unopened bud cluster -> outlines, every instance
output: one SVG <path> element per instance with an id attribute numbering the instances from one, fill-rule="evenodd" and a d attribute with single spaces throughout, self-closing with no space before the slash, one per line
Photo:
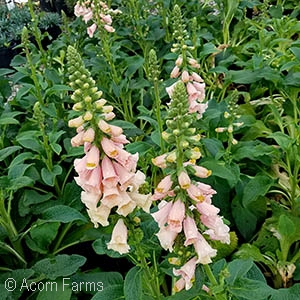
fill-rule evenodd
<path id="1" fill-rule="evenodd" d="M 238 109 L 239 107 L 237 103 L 238 98 L 238 94 L 234 91 L 229 97 L 227 108 L 227 109 L 224 113 L 224 117 L 227 122 L 225 123 L 229 124 L 227 126 L 219 127 L 215 128 L 215 132 L 219 133 L 223 133 L 224 132 L 228 134 L 229 138 L 229 142 L 234 145 L 238 143 L 238 142 L 233 136 L 234 131 L 239 128 L 245 123 L 241 122 L 238 122 L 242 115 L 238 114 Z"/>
<path id="2" fill-rule="evenodd" d="M 76 103 L 72 106 L 74 111 L 78 112 L 78 117 L 74 118 L 69 121 L 69 126 L 72 127 L 81 128 L 81 126 L 86 126 L 91 123 L 96 124 L 101 120 L 105 120 L 108 121 L 114 118 L 113 107 L 110 105 L 106 105 L 107 101 L 102 97 L 102 92 L 96 87 L 95 82 L 90 73 L 84 66 L 81 58 L 79 54 L 76 49 L 69 45 L 67 53 L 67 58 L 69 62 L 69 67 L 68 69 L 70 82 L 69 85 L 74 91 L 70 98 Z"/>

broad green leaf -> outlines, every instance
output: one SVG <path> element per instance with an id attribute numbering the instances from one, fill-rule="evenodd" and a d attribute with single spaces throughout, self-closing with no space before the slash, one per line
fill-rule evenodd
<path id="1" fill-rule="evenodd" d="M 236 281 L 242 277 L 244 277 L 249 270 L 250 270 L 253 265 L 253 261 L 250 259 L 245 260 L 243 259 L 236 259 L 228 263 L 227 268 L 229 272 L 230 275 L 229 276 L 226 280 L 230 285 L 234 285 Z"/>
<path id="2" fill-rule="evenodd" d="M 70 300 L 72 295 L 72 287 L 71 282 L 66 279 L 68 278 L 60 278 L 55 281 L 45 281 L 43 286 L 45 287 L 44 289 L 40 289 L 40 291 L 36 299 L 39 300 L 54 300 L 52 299 L 59 300 Z"/>
<path id="3" fill-rule="evenodd" d="M 62 167 L 58 165 L 55 165 L 51 171 L 47 170 L 49 169 L 43 168 L 41 171 L 41 176 L 43 180 L 46 184 L 50 186 L 54 186 L 55 182 L 55 180 L 56 176 L 61 174 L 62 172 Z"/>
<path id="4" fill-rule="evenodd" d="M 0 150 L 0 161 L 2 161 L 12 154 L 21 149 L 23 148 L 19 146 L 10 146 Z"/>
<path id="5" fill-rule="evenodd" d="M 212 176 L 223 178 L 226 180 L 231 188 L 235 186 L 239 179 L 240 172 L 239 171 L 238 167 L 235 165 L 228 165 L 224 162 L 213 159 L 206 159 L 201 162 L 201 166 L 205 167 L 210 170 L 212 171 Z"/>
<path id="6" fill-rule="evenodd" d="M 266 300 L 272 293 L 272 289 L 265 283 L 261 281 L 248 279 L 249 278 L 238 278 L 234 283 L 234 285 L 228 287 L 229 292 L 233 295 L 238 299 L 247 299 L 251 300 L 255 299 L 260 300 Z"/>
<path id="7" fill-rule="evenodd" d="M 123 286 L 123 284 L 119 284 L 115 285 L 111 285 L 107 287 L 104 287 L 103 291 L 99 292 L 92 297 L 91 300 L 97 300 L 110 299 L 119 300 L 124 299 Z"/>
<path id="8" fill-rule="evenodd" d="M 289 149 L 294 141 L 291 137 L 281 132 L 275 132 L 269 135 L 268 134 L 268 138 L 273 138 L 282 149 L 286 151 Z"/>
<path id="9" fill-rule="evenodd" d="M 145 154 L 146 153 L 150 150 L 153 149 L 153 145 L 150 144 L 146 142 L 140 141 L 135 142 L 131 143 L 126 146 L 126 150 L 131 153 L 135 153 L 138 152 L 140 156 Z"/>
<path id="10" fill-rule="evenodd" d="M 39 261 L 33 265 L 32 269 L 39 274 L 44 275 L 47 279 L 54 280 L 59 277 L 64 277 L 69 276 L 75 273 L 79 268 L 85 264 L 86 258 L 82 256 L 76 254 L 70 255 L 62 254 L 64 255 L 58 255 L 52 258 L 46 258 Z"/>
<path id="11" fill-rule="evenodd" d="M 243 206 L 246 207 L 248 206 L 260 196 L 264 196 L 268 191 L 272 185 L 273 184 L 273 180 L 269 177 L 264 175 L 257 175 L 249 181 L 244 188 L 242 202 Z"/>
<path id="12" fill-rule="evenodd" d="M 11 179 L 20 177 L 24 175 L 26 171 L 30 166 L 34 165 L 33 163 L 31 164 L 19 164 L 9 168 L 8 175 Z"/>
<path id="13" fill-rule="evenodd" d="M 43 220 L 47 220 L 52 222 L 55 221 L 65 223 L 69 223 L 75 221 L 80 221 L 87 222 L 87 219 L 77 210 L 71 207 L 63 205 L 56 205 L 52 207 L 43 212 L 42 217 Z"/>
<path id="14" fill-rule="evenodd" d="M 23 152 L 19 154 L 12 160 L 12 162 L 10 164 L 9 168 L 11 168 L 15 166 L 16 165 L 23 163 L 25 160 L 29 159 L 33 159 L 35 158 L 32 152 Z M 18 147 L 20 146 L 15 146 Z"/>
<path id="15" fill-rule="evenodd" d="M 82 282 L 87 284 L 88 285 L 82 284 L 83 288 L 82 291 L 84 291 L 88 293 L 93 291 L 87 289 L 90 287 L 95 287 L 93 292 L 97 291 L 100 292 L 104 291 L 110 286 L 116 285 L 123 284 L 123 278 L 121 274 L 117 272 L 91 272 L 89 273 L 82 273 L 78 274 L 78 273 L 72 276 L 72 282 L 79 284 Z"/>
<path id="16" fill-rule="evenodd" d="M 282 288 L 277 290 L 273 290 L 272 297 L 271 295 L 270 300 L 294 300 L 299 299 L 300 291 L 300 283 L 295 283 L 292 287 L 288 288 Z"/>
<path id="17" fill-rule="evenodd" d="M 15 179 L 13 179 L 10 181 L 10 185 L 9 189 L 11 190 L 15 190 L 16 191 L 24 187 L 31 186 L 34 184 L 34 180 L 31 178 L 27 176 L 22 176 Z"/>
<path id="18" fill-rule="evenodd" d="M 31 242 L 27 243 L 29 247 L 33 244 L 37 246 L 33 249 L 32 250 L 40 252 L 36 249 L 40 249 L 42 251 L 39 253 L 47 253 L 48 250 L 49 252 L 49 247 L 51 243 L 55 238 L 58 232 L 59 226 L 60 228 L 60 223 L 57 223 L 53 222 L 51 223 L 47 223 L 35 224 L 30 231 L 30 238 L 27 239 L 31 239 L 32 244 Z"/>
<path id="19" fill-rule="evenodd" d="M 139 267 L 135 266 L 128 271 L 125 278 L 124 285 L 124 291 L 125 299 L 128 300 L 134 299 L 138 300 L 142 300 L 142 293 L 143 295 L 142 288 L 142 269 Z"/>
<path id="20" fill-rule="evenodd" d="M 255 232 L 257 221 L 257 216 L 247 208 L 243 207 L 240 202 L 237 196 L 233 199 L 232 204 L 232 214 L 237 227 L 239 231 L 246 240 L 248 240 L 252 237 Z"/>
<path id="21" fill-rule="evenodd" d="M 144 62 L 144 58 L 140 56 L 136 55 L 125 58 L 125 61 L 127 65 L 128 66 L 126 71 L 125 74 L 126 77 L 131 77 L 139 68 L 143 66 Z"/>
<path id="22" fill-rule="evenodd" d="M 9 272 L 1 272 L 0 275 L 0 283 L 1 281 L 0 288 L 0 298 L 3 299 L 22 299 L 21 295 L 26 291 L 26 289 L 25 284 L 30 282 L 30 279 L 34 273 L 35 272 L 31 269 L 16 269 Z M 9 292 L 9 298 L 4 298 L 3 296 L 7 290 L 4 285 L 5 281 L 9 278 L 13 278 L 16 284 L 16 288 L 12 291 Z M 12 285 L 14 282 L 10 281 Z"/>

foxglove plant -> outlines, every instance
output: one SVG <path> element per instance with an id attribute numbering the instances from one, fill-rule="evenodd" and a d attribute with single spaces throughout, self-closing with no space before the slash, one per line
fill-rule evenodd
<path id="1" fill-rule="evenodd" d="M 163 132 L 162 136 L 169 145 L 169 152 L 153 159 L 153 164 L 165 170 L 166 175 L 157 186 L 152 197 L 153 201 L 162 200 L 158 205 L 158 210 L 152 214 L 159 227 L 158 238 L 162 247 L 175 255 L 169 261 L 180 268 L 173 268 L 173 274 L 180 277 L 176 282 L 174 288 L 176 292 L 184 288 L 191 289 L 196 265 L 201 264 L 205 265 L 212 262 L 211 258 L 215 256 L 217 251 L 211 247 L 207 239 L 217 240 L 223 243 L 230 244 L 229 228 L 218 214 L 220 210 L 212 204 L 212 197 L 216 192 L 210 185 L 199 182 L 198 178 L 207 178 L 212 172 L 196 164 L 201 155 L 199 148 L 200 135 L 196 133 L 196 129 L 192 127 L 193 123 L 197 118 L 196 113 L 190 113 L 188 97 L 184 83 L 179 81 L 174 87 L 169 107 L 167 124 L 167 130 Z"/>
<path id="2" fill-rule="evenodd" d="M 95 82 L 92 78 L 89 71 L 86 69 L 80 56 L 74 47 L 69 46 L 67 53 L 68 67 L 70 85 L 74 92 L 71 97 L 75 103 L 73 106 L 76 116 L 69 121 L 69 126 L 76 128 L 77 133 L 71 140 L 72 146 L 77 147 L 83 145 L 85 154 L 83 158 L 75 159 L 74 164 L 75 169 L 78 175 L 75 179 L 76 183 L 82 188 L 81 199 L 87 208 L 88 215 L 96 228 L 101 224 L 103 226 L 109 226 L 109 219 L 112 209 L 117 213 L 118 220 L 113 230 L 111 241 L 107 245 L 108 249 L 115 250 L 121 254 L 128 253 L 130 248 L 127 242 L 127 230 L 125 218 L 138 207 L 149 213 L 151 202 L 150 194 L 146 195 L 139 193 L 139 188 L 145 181 L 145 175 L 141 172 L 136 170 L 138 158 L 138 154 L 131 154 L 124 149 L 124 145 L 129 142 L 123 132 L 122 128 L 109 123 L 115 116 L 112 106 L 105 103 L 107 102 L 102 96 L 102 92 L 95 86 Z"/>
<path id="3" fill-rule="evenodd" d="M 74 13 L 76 17 L 82 17 L 83 21 L 87 24 L 92 24 L 87 27 L 87 32 L 90 38 L 92 38 L 97 28 L 101 30 L 101 28 L 105 29 L 108 32 L 114 32 L 115 30 L 112 25 L 112 19 L 111 14 L 116 14 L 121 11 L 110 9 L 106 3 L 102 1 L 96 1 L 90 0 L 92 1 L 78 1 L 74 8 Z"/>

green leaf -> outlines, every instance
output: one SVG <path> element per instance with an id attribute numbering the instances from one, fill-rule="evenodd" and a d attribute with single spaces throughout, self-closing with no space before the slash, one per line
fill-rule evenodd
<path id="1" fill-rule="evenodd" d="M 135 125 L 133 123 L 121 120 L 114 120 L 109 124 L 115 125 L 121 127 L 124 131 L 125 135 L 129 137 L 136 136 L 143 134 L 143 131 L 140 129 Z"/>
<path id="2" fill-rule="evenodd" d="M 125 58 L 125 61 L 127 65 L 127 69 L 125 73 L 125 77 L 131 77 L 139 68 L 143 66 L 144 62 L 144 58 L 140 56 L 136 55 Z"/>
<path id="3" fill-rule="evenodd" d="M 265 283 L 261 281 L 248 279 L 249 278 L 239 278 L 239 279 L 235 281 L 234 286 L 229 286 L 228 289 L 232 295 L 233 295 L 238 299 L 245 299 L 254 300 L 252 299 L 262 300 L 269 299 L 268 297 L 272 294 L 272 289 Z"/>
<path id="4" fill-rule="evenodd" d="M 70 300 L 72 295 L 72 286 L 67 285 L 67 278 L 60 278 L 55 281 L 51 281 L 43 282 L 45 288 L 40 291 L 36 299 L 39 300 L 54 300 L 52 299 L 59 300 Z"/>
<path id="5" fill-rule="evenodd" d="M 291 137 L 281 132 L 275 132 L 269 135 L 268 134 L 268 138 L 273 138 L 282 149 L 286 151 L 289 149 L 294 141 Z"/>
<path id="6" fill-rule="evenodd" d="M 245 260 L 243 259 L 236 259 L 230 262 L 229 262 L 227 267 L 230 275 L 226 280 L 231 285 L 235 284 L 236 280 L 246 275 L 246 273 L 250 270 L 253 265 L 253 261 L 250 259 Z"/>
<path id="7" fill-rule="evenodd" d="M 142 269 L 136 266 L 129 270 L 125 278 L 124 287 L 124 291 L 125 299 L 128 300 L 136 299 L 137 300 L 142 300 Z"/>
<path id="8" fill-rule="evenodd" d="M 0 284 L 0 294 L 1 299 L 9 299 L 7 300 L 14 299 L 22 299 L 21 296 L 25 290 L 25 286 L 24 289 L 22 287 L 24 282 L 25 283 L 30 282 L 29 278 L 31 278 L 34 273 L 35 272 L 31 269 L 16 269 L 9 272 L 1 272 L 0 275 L 0 282 L 3 283 L 9 278 L 13 278 L 14 279 L 16 283 L 16 287 L 13 291 L 9 292 L 9 298 L 4 298 L 5 292 L 7 290 L 4 285 Z"/>
<path id="9" fill-rule="evenodd" d="M 2 161 L 9 156 L 15 152 L 23 148 L 19 146 L 10 146 L 0 150 L 0 161 Z"/>
<path id="10" fill-rule="evenodd" d="M 138 152 L 141 157 L 143 155 L 153 148 L 153 145 L 150 144 L 146 142 L 140 141 L 136 141 L 138 142 L 129 143 L 131 144 L 126 145 L 126 150 L 129 152 L 134 154 L 134 153 Z"/>
<path id="11" fill-rule="evenodd" d="M 206 159 L 201 162 L 201 166 L 202 166 L 212 171 L 212 176 L 214 176 L 226 179 L 228 183 L 231 188 L 235 186 L 239 179 L 239 177 L 240 173 L 237 165 L 228 165 L 221 161 L 210 158 L 209 158 L 207 159 Z"/>
<path id="12" fill-rule="evenodd" d="M 34 151 L 40 153 L 44 150 L 43 149 L 40 143 L 39 144 L 38 136 L 40 136 L 40 133 L 36 131 L 27 131 L 20 134 L 16 137 L 17 142 L 23 146 L 23 147 Z"/>
<path id="13" fill-rule="evenodd" d="M 272 185 L 273 184 L 273 180 L 269 177 L 264 175 L 257 175 L 249 181 L 246 185 L 243 192 L 242 203 L 244 207 L 248 206 L 260 196 L 264 196 L 268 191 Z"/>
<path id="14" fill-rule="evenodd" d="M 99 292 L 92 297 L 91 300 L 97 300 L 110 299 L 119 300 L 124 299 L 123 288 L 123 284 L 119 284 L 115 285 L 111 285 L 107 287 L 106 286 L 102 292 Z"/>
<path id="15" fill-rule="evenodd" d="M 83 289 L 81 290 L 88 293 L 91 292 L 96 291 L 101 292 L 106 290 L 109 286 L 118 285 L 123 285 L 123 278 L 121 274 L 117 272 L 91 272 L 87 273 L 82 273 L 78 274 L 78 273 L 72 276 L 72 282 L 77 283 L 78 285 L 82 282 L 83 283 L 87 283 L 88 285 L 83 284 Z M 90 286 L 94 286 L 95 288 L 91 291 L 90 292 L 87 288 Z"/>
<path id="16" fill-rule="evenodd" d="M 64 277 L 69 276 L 75 273 L 81 266 L 85 264 L 86 258 L 82 256 L 76 254 L 70 255 L 62 254 L 64 255 L 58 255 L 52 258 L 46 258 L 37 262 L 32 268 L 36 273 L 43 275 L 50 280 L 54 280 L 59 277 Z"/>
<path id="17" fill-rule="evenodd" d="M 300 283 L 297 283 L 292 286 L 293 287 L 287 288 L 282 288 L 277 290 L 273 290 L 273 293 L 270 299 L 271 300 L 294 300 L 299 299 L 300 291 Z"/>
<path id="18" fill-rule="evenodd" d="M 8 187 L 8 189 L 16 191 L 24 187 L 31 186 L 34 184 L 34 180 L 31 178 L 27 176 L 23 176 L 15 179 L 12 179 L 10 182 L 10 187 Z"/>
<path id="19" fill-rule="evenodd" d="M 75 221 L 82 221 L 86 223 L 88 221 L 87 220 L 80 212 L 75 209 L 74 208 L 63 205 L 58 205 L 51 207 L 42 213 L 42 218 L 43 220 L 47 220 L 52 222 L 55 221 L 65 223 L 69 223 Z"/>
<path id="20" fill-rule="evenodd" d="M 298 61 L 299 60 L 300 62 L 300 47 L 290 47 L 289 50 L 294 54 Z"/>
<path id="21" fill-rule="evenodd" d="M 252 213 L 249 209 L 242 206 L 237 196 L 233 199 L 232 204 L 232 214 L 234 218 L 237 227 L 240 232 L 245 239 L 248 240 L 251 238 L 255 231 L 257 222 L 257 218 L 254 213 Z"/>
<path id="22" fill-rule="evenodd" d="M 12 167 L 9 167 L 8 176 L 11 179 L 20 177 L 24 175 L 26 171 L 30 166 L 34 165 L 33 163 L 31 164 L 19 164 Z"/>
<path id="23" fill-rule="evenodd" d="M 60 223 L 45 223 L 39 224 L 40 222 L 36 223 L 38 224 L 33 225 L 32 229 L 30 231 L 30 238 L 28 236 L 26 241 L 28 246 L 34 251 L 45 254 L 49 251 L 49 247 L 51 243 L 55 238 L 58 232 L 59 226 L 60 228 Z M 31 237 L 31 242 L 28 242 L 29 240 Z M 34 249 L 31 248 L 34 247 Z"/>
<path id="24" fill-rule="evenodd" d="M 61 174 L 62 172 L 62 167 L 58 165 L 55 165 L 52 170 L 52 171 L 47 170 L 49 169 L 43 168 L 41 171 L 41 176 L 43 180 L 46 184 L 50 186 L 54 186 L 55 182 L 55 180 L 56 176 Z"/>

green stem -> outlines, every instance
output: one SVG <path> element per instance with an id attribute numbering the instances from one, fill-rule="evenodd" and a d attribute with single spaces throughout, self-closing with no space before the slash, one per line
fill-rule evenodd
<path id="1" fill-rule="evenodd" d="M 19 259 L 25 266 L 27 263 L 21 255 L 14 249 L 5 243 L 0 241 L 0 247 L 5 250 L 9 252 Z"/>
<path id="2" fill-rule="evenodd" d="M 53 249 L 53 253 L 57 253 L 57 250 L 61 244 L 65 236 L 69 230 L 72 226 L 73 225 L 71 221 L 70 223 L 66 224 L 63 229 Z"/>
<path id="3" fill-rule="evenodd" d="M 13 195 L 11 191 L 8 202 L 9 209 L 7 210 L 6 211 L 5 204 L 5 199 L 3 190 L 1 188 L 0 195 L 0 222 L 4 228 L 5 228 L 8 235 L 8 237 L 11 243 L 14 248 L 14 250 L 20 257 L 22 261 L 26 263 L 26 262 L 23 257 L 24 257 L 24 254 L 20 239 L 18 237 L 18 233 L 15 227 L 10 215 L 11 203 Z"/>
<path id="4" fill-rule="evenodd" d="M 158 83 L 155 79 L 154 84 L 154 88 L 155 106 L 156 117 L 158 124 L 158 128 L 159 132 L 160 140 L 161 153 L 165 153 L 165 150 L 164 141 L 162 137 L 163 128 L 163 124 L 161 116 L 161 101 L 159 93 L 159 88 Z"/>

